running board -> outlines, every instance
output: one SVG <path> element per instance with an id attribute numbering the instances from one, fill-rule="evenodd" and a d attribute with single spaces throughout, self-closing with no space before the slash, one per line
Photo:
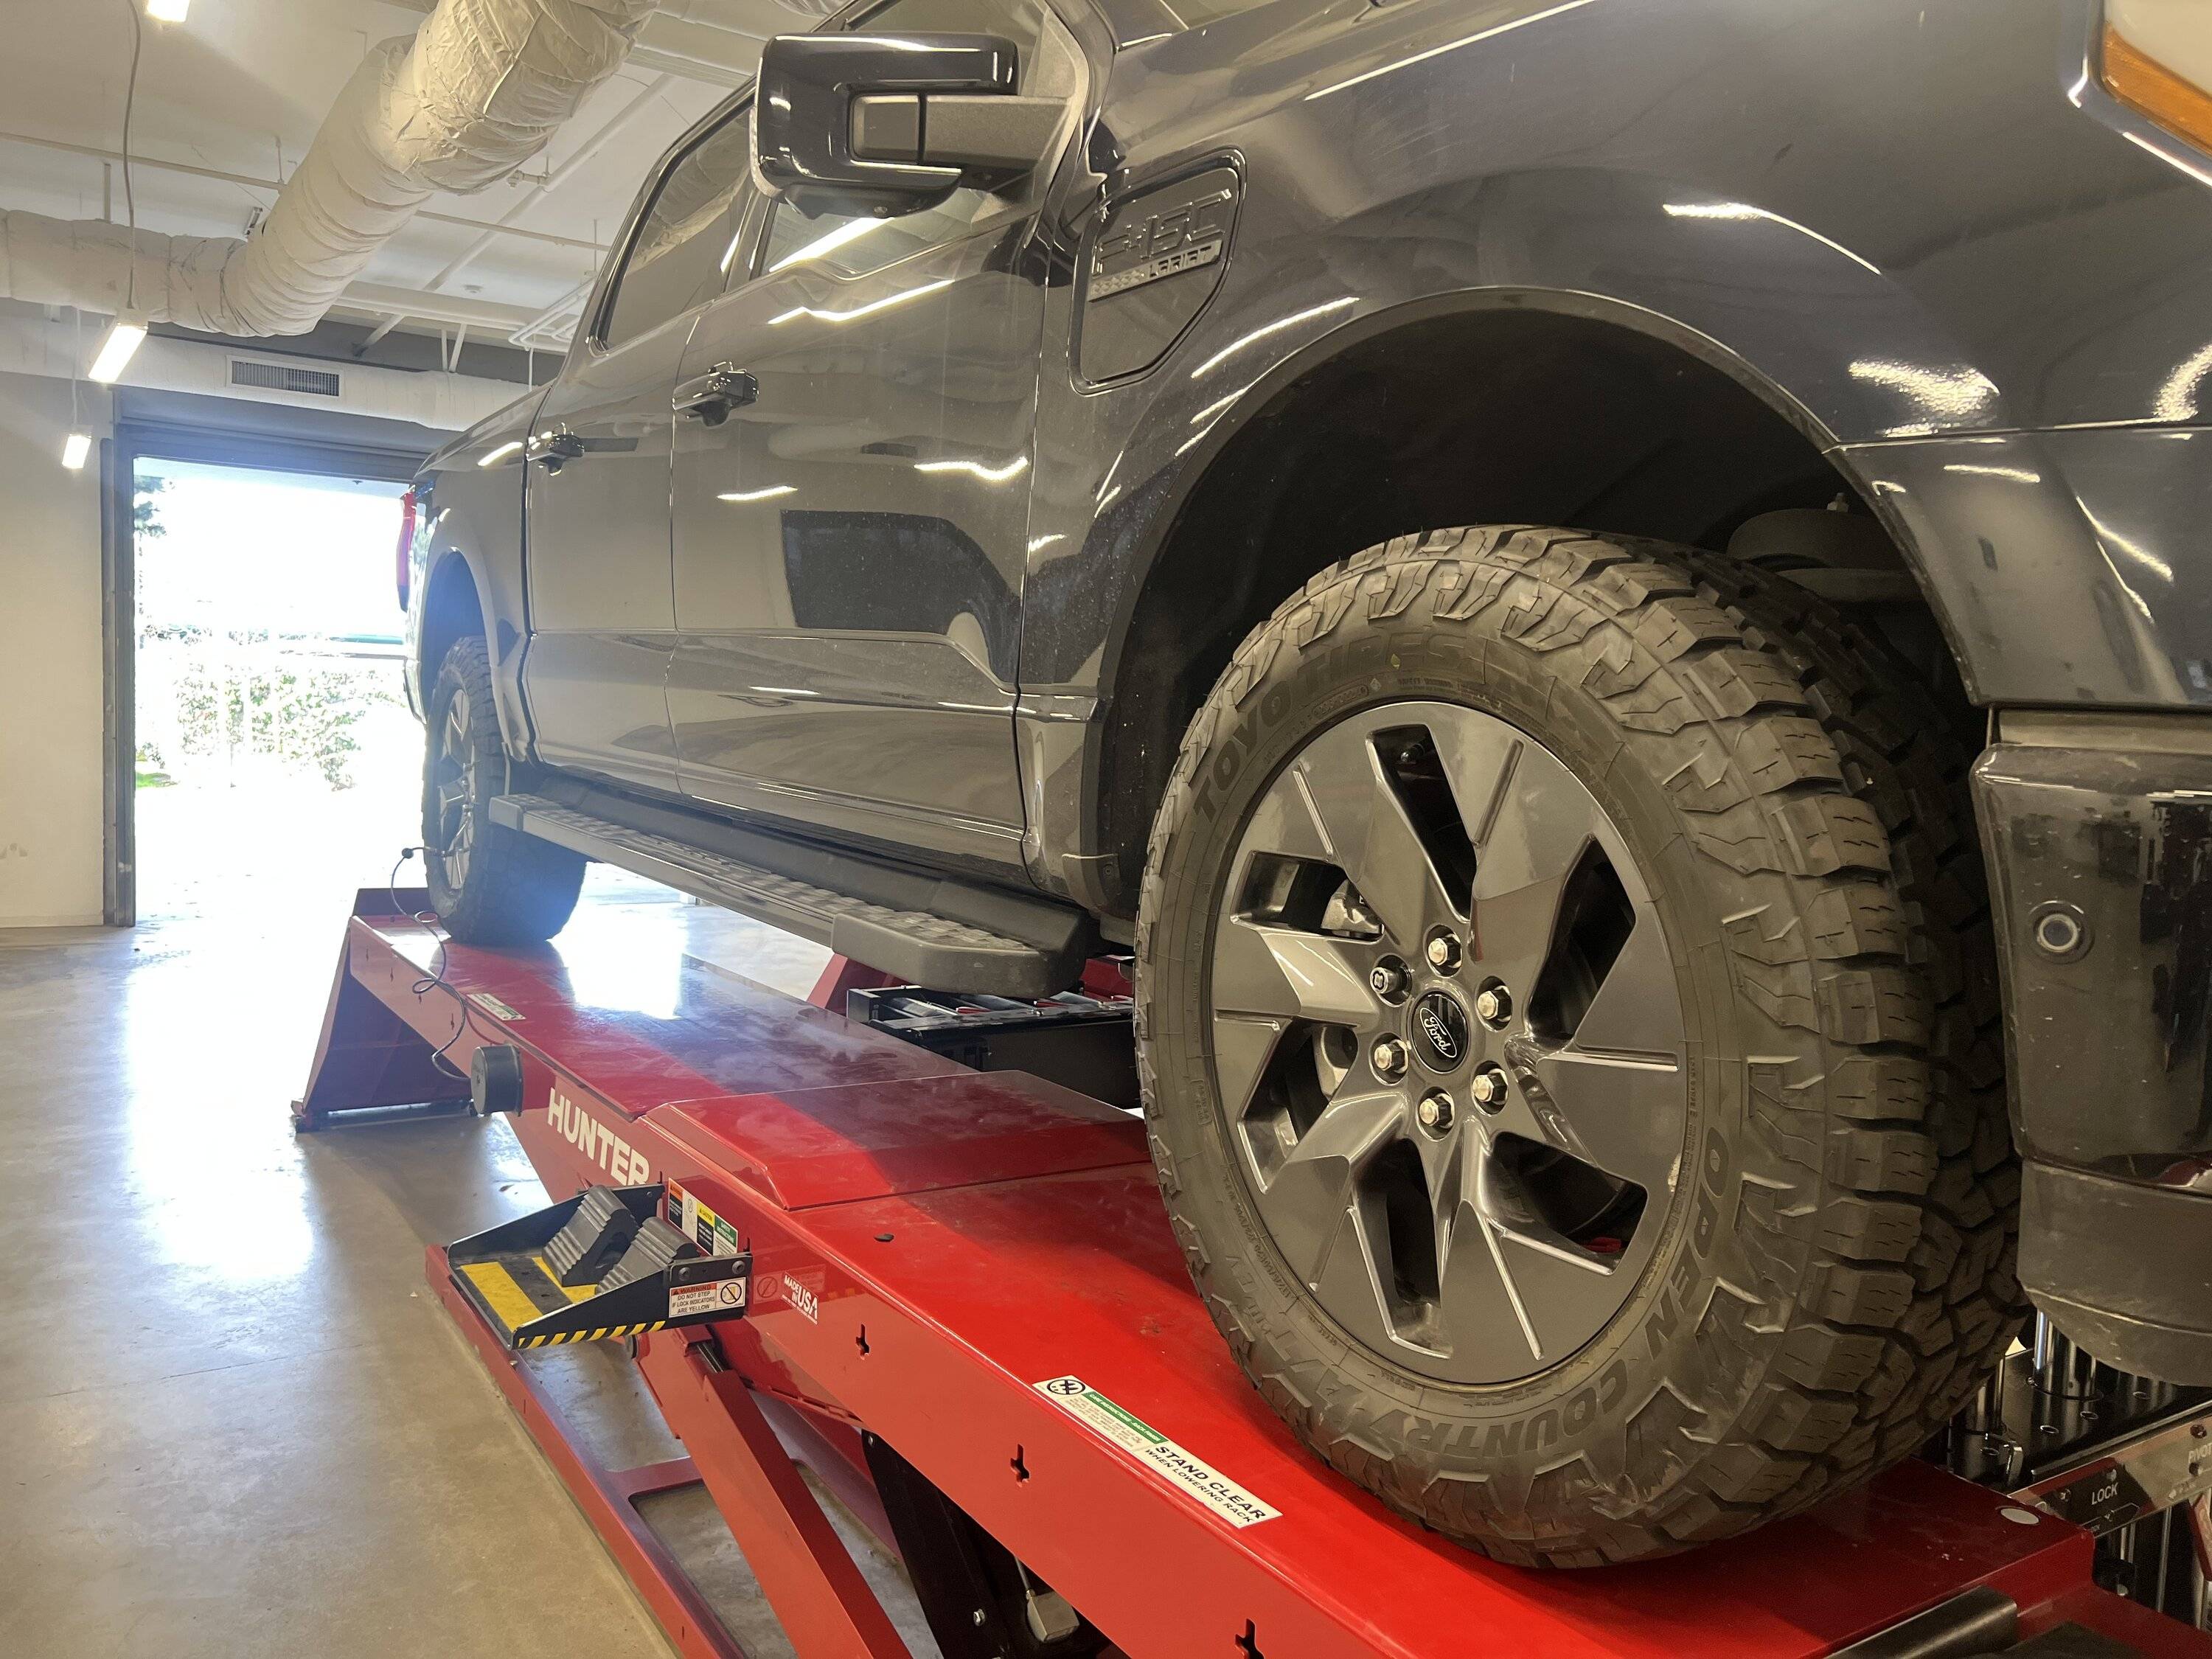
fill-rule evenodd
<path id="1" fill-rule="evenodd" d="M 644 876 L 811 940 L 889 975 L 936 989 L 1016 997 L 1048 997 L 1075 981 L 1085 957 L 1081 933 L 1068 927 L 1066 942 L 1054 949 L 931 911 L 898 908 L 842 892 L 646 829 L 631 826 L 535 794 L 512 794 L 495 798 L 489 805 L 492 822 Z M 844 859 L 855 872 L 877 866 Z M 817 854 L 817 861 L 839 862 L 835 854 Z"/>

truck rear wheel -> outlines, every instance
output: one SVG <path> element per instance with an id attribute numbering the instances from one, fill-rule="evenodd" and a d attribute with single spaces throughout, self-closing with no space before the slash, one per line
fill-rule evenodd
<path id="1" fill-rule="evenodd" d="M 495 710 L 486 641 L 471 635 L 450 646 L 428 698 L 422 831 L 429 890 L 434 911 L 452 937 L 466 944 L 496 945 L 541 943 L 565 926 L 577 902 L 586 861 L 580 855 L 490 822 L 485 808 L 505 786 L 506 757 Z"/>
<path id="2" fill-rule="evenodd" d="M 2004 1351 L 2023 1309 L 2012 1268 L 2017 1180 L 2005 1122 L 1995 974 L 1959 744 L 1901 660 L 1786 580 L 1686 549 L 1564 530 L 1482 527 L 1398 539 L 1322 572 L 1248 638 L 1191 726 L 1154 825 L 1138 931 L 1139 1059 L 1160 1184 L 1200 1291 L 1247 1373 L 1308 1445 L 1400 1510 L 1501 1559 L 1560 1566 L 1632 1559 L 1728 1535 L 1801 1508 L 1915 1449 L 1945 1422 Z"/>

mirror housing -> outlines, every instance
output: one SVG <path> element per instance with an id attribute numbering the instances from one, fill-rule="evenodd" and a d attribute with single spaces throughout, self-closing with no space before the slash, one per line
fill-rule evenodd
<path id="1" fill-rule="evenodd" d="M 890 216 L 929 208 L 966 183 L 1001 184 L 1031 172 L 1045 159 L 1065 110 L 1060 100 L 1018 95 L 1016 48 L 988 34 L 847 34 L 776 36 L 763 49 L 754 102 L 756 179 L 765 192 L 788 201 L 811 216 L 830 212 Z"/>

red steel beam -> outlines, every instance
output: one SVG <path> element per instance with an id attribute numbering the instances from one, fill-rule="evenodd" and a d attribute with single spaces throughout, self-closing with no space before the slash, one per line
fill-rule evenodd
<path id="1" fill-rule="evenodd" d="M 679 1459 L 633 1469 L 609 1471 L 580 1449 L 586 1443 L 570 1429 L 558 1407 L 532 1382 L 526 1371 L 457 1291 L 443 1247 L 431 1246 L 426 1253 L 426 1276 L 479 1359 L 683 1659 L 745 1659 L 677 1559 L 639 1513 L 635 1499 L 650 1493 L 690 1484 L 701 1477 L 691 1459 Z"/>
<path id="2" fill-rule="evenodd" d="M 682 1439 L 793 1646 L 810 1659 L 911 1659 L 907 1647 L 738 1372 L 706 1364 L 707 1346 L 665 1331 L 645 1339 L 638 1362 L 674 1432 Z"/>

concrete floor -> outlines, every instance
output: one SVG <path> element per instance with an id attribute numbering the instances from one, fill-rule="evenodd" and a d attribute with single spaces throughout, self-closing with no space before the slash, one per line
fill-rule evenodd
<path id="1" fill-rule="evenodd" d="M 10 1656 L 327 1656 L 586 1654 L 606 1659 L 669 1651 L 647 1614 L 422 1280 L 422 1249 L 544 1202 L 530 1168 L 503 1124 L 455 1116 L 294 1137 L 286 1109 L 304 1081 L 349 894 L 326 878 L 316 891 L 263 890 L 258 902 L 111 931 L 0 933 L 0 1652 Z M 596 870 L 594 898 L 559 943 L 605 965 L 609 941 L 664 929 L 749 976 L 804 992 L 823 953 L 790 938 Z M 697 1563 L 726 1621 L 760 1659 L 788 1650 L 710 1506 L 675 1499 L 656 1520 Z M 863 1560 L 921 1653 L 933 1652 L 890 1562 L 870 1551 Z M 568 1358 L 573 1389 L 621 1401 L 628 1371 L 592 1353 Z M 616 1415 L 612 1436 L 657 1455 L 671 1455 L 658 1420 Z"/>

